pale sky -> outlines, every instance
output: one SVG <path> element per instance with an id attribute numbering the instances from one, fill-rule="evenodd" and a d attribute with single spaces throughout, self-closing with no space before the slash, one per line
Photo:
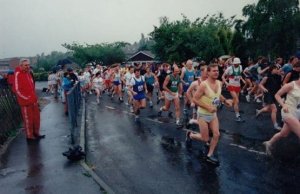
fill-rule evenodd
<path id="1" fill-rule="evenodd" d="M 86 43 L 93 44 L 106 42 L 125 41 L 131 43 L 139 40 L 143 32 L 146 36 L 153 30 L 153 26 L 159 26 L 159 17 L 166 16 L 172 21 L 181 19 L 183 14 L 192 21 L 199 17 L 203 17 L 207 14 L 211 14 L 222 12 L 226 18 L 235 15 L 241 17 L 243 7 L 248 4 L 257 3 L 259 0 L 0 0 L 0 58 L 26 56 L 33 56 L 43 53 L 48 54 L 52 51 L 66 51 L 60 44 L 76 42 L 82 44 Z"/>

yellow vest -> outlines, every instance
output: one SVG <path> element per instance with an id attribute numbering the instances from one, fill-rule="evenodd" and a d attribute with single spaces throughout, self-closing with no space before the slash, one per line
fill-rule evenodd
<path id="1" fill-rule="evenodd" d="M 217 107 L 221 102 L 220 103 L 221 90 L 222 86 L 220 81 L 217 80 L 217 84 L 219 85 L 218 90 L 216 93 L 212 90 L 207 82 L 208 81 L 203 81 L 202 83 L 206 85 L 207 91 L 206 89 L 206 94 L 201 97 L 199 101 L 205 104 L 209 105 L 213 105 Z M 198 112 L 201 114 L 208 115 L 212 115 L 216 113 L 214 113 L 208 112 L 207 110 L 201 107 L 198 107 Z"/>

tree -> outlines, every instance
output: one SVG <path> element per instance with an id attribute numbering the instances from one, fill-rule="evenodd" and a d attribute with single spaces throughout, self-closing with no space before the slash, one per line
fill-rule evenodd
<path id="1" fill-rule="evenodd" d="M 300 32 L 299 27 L 299 0 L 259 0 L 257 4 L 252 4 L 248 5 L 243 8 L 243 14 L 247 19 L 243 24 L 241 28 L 244 38 L 245 38 L 251 52 L 251 55 L 257 56 L 258 55 L 281 56 L 287 57 L 295 52 L 296 48 L 296 42 L 299 37 Z"/>
<path id="2" fill-rule="evenodd" d="M 65 44 L 61 45 L 63 46 L 71 51 L 73 55 L 73 57 L 75 61 L 76 62 L 82 66 L 86 64 L 87 63 L 95 63 L 99 64 L 108 65 L 115 63 L 122 62 L 125 60 L 125 55 L 123 51 L 121 49 L 129 43 L 121 42 L 116 42 L 114 43 L 106 43 L 91 45 L 85 44 L 87 45 L 82 45 L 74 43 L 72 44 Z"/>
<path id="3" fill-rule="evenodd" d="M 56 66 L 58 61 L 64 59 L 71 59 L 72 54 L 68 52 L 66 53 L 56 51 L 52 51 L 49 55 L 45 55 L 43 52 L 41 55 L 37 55 L 37 62 L 35 65 L 35 69 L 38 70 L 50 71 L 51 70 Z"/>
<path id="4" fill-rule="evenodd" d="M 207 16 L 203 18 L 199 18 L 192 22 L 186 17 L 184 15 L 181 21 L 170 22 L 167 17 L 160 18 L 160 27 L 155 26 L 153 31 L 150 33 L 151 39 L 155 42 L 152 48 L 153 51 L 160 60 L 172 63 L 173 61 L 180 62 L 196 57 L 199 57 L 207 61 L 224 54 L 228 54 L 231 50 L 231 41 L 233 34 L 231 28 L 233 25 L 234 17 L 226 20 L 221 13 L 217 15 Z"/>

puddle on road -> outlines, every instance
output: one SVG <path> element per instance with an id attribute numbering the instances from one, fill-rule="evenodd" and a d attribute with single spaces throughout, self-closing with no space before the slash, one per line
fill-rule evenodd
<path id="1" fill-rule="evenodd" d="M 177 152 L 181 150 L 182 146 L 180 141 L 175 140 L 175 138 L 167 136 L 162 136 L 161 141 L 161 145 L 166 149 L 170 151 L 172 151 Z"/>
<path id="2" fill-rule="evenodd" d="M 222 137 L 223 138 L 231 140 L 230 144 L 237 145 L 237 146 L 241 146 L 249 150 L 254 150 L 258 152 L 264 152 L 265 150 L 264 151 L 263 141 L 259 139 L 256 139 L 244 136 L 244 135 L 236 133 L 231 133 L 225 130 L 221 129 L 220 130 Z"/>
<path id="3" fill-rule="evenodd" d="M 5 168 L 0 170 L 0 175 L 3 176 L 3 177 L 13 173 L 17 172 L 17 170 L 12 168 Z"/>
<path id="4" fill-rule="evenodd" d="M 151 115 L 147 116 L 147 117 L 155 121 L 161 122 L 164 123 L 172 123 L 172 119 L 168 117 L 159 117 L 156 115 Z"/>
<path id="5" fill-rule="evenodd" d="M 40 164 L 35 164 L 29 167 L 28 173 L 27 177 L 33 177 L 39 174 L 44 166 L 42 163 L 38 163 Z"/>
<path id="6" fill-rule="evenodd" d="M 43 186 L 41 185 L 31 185 L 33 186 L 29 186 L 25 188 L 25 191 L 34 193 L 38 194 L 39 193 L 44 193 L 42 192 L 43 190 Z"/>

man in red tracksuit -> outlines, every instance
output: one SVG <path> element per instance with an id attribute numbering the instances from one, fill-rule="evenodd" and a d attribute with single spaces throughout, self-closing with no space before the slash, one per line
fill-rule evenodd
<path id="1" fill-rule="evenodd" d="M 20 59 L 20 66 L 16 68 L 15 73 L 14 86 L 14 90 L 16 94 L 18 102 L 20 106 L 23 119 L 24 127 L 26 131 L 27 142 L 32 142 L 40 139 L 45 137 L 45 135 L 40 135 L 40 112 L 38 104 L 38 100 L 37 96 L 35 92 L 35 87 L 32 76 L 30 73 L 30 63 L 29 59 Z"/>

